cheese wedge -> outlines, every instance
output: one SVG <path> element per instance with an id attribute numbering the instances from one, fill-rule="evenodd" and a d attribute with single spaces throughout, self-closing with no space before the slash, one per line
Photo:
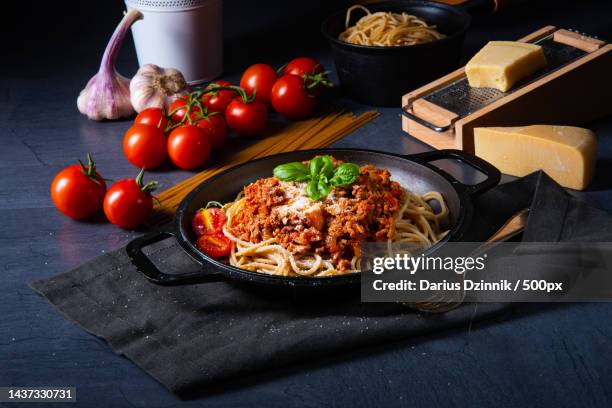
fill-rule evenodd
<path id="1" fill-rule="evenodd" d="M 545 67 L 547 63 L 542 47 L 528 43 L 504 41 L 491 41 L 480 50 L 468 63 L 465 69 L 468 80 L 471 87 L 488 87 L 497 89 L 503 92 L 507 92 L 517 82 Z"/>
<path id="2" fill-rule="evenodd" d="M 523 176 L 541 169 L 561 185 L 572 189 L 581 190 L 587 187 L 595 172 L 597 142 L 594 133 L 590 130 L 576 127 L 543 125 L 535 125 L 522 127 L 502 127 L 474 128 L 475 153 L 495 166 L 503 173 L 515 176 Z"/>

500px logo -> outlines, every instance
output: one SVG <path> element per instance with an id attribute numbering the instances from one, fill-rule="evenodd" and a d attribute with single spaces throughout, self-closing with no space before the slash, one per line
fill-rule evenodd
<path id="1" fill-rule="evenodd" d="M 406 271 L 412 275 L 419 271 L 452 271 L 458 274 L 463 274 L 470 271 L 482 271 L 485 267 L 486 254 L 476 257 L 429 257 L 422 254 L 419 256 L 413 256 L 406 254 L 397 254 L 393 257 L 377 257 L 373 258 L 373 272 L 378 275 L 390 270 Z"/>

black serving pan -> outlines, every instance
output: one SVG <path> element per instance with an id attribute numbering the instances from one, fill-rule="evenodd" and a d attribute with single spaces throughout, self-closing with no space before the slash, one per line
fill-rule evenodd
<path id="1" fill-rule="evenodd" d="M 322 23 L 322 33 L 329 40 L 342 89 L 349 97 L 367 105 L 382 106 L 401 106 L 402 95 L 446 74 L 459 67 L 460 56 L 465 34 L 471 23 L 471 15 L 462 8 L 429 1 L 397 0 L 366 5 L 370 11 L 389 11 L 398 13 L 405 12 L 424 19 L 428 24 L 437 26 L 438 31 L 446 35 L 446 38 L 428 43 L 410 46 L 380 47 L 349 44 L 338 39 L 339 34 L 345 30 L 345 22 L 346 8 L 330 16 Z M 366 14 L 360 10 L 354 10 L 351 17 L 351 25 Z"/>
<path id="2" fill-rule="evenodd" d="M 419 193 L 435 190 L 441 192 L 449 208 L 450 233 L 428 251 L 436 251 L 448 241 L 460 241 L 473 216 L 472 199 L 496 185 L 500 179 L 500 172 L 484 160 L 457 150 L 439 150 L 405 156 L 369 150 L 341 149 L 316 149 L 283 153 L 248 162 L 230 169 L 202 183 L 184 198 L 177 210 L 173 229 L 154 233 L 134 239 L 127 245 L 127 252 L 133 264 L 152 282 L 163 285 L 174 285 L 231 280 L 278 287 L 304 288 L 343 287 L 360 284 L 360 273 L 327 277 L 283 277 L 248 271 L 234 267 L 209 257 L 195 247 L 196 238 L 191 227 L 192 219 L 196 211 L 211 201 L 227 202 L 232 200 L 244 186 L 260 178 L 270 177 L 275 166 L 283 163 L 309 160 L 316 155 L 329 154 L 339 159 L 361 165 L 370 164 L 390 170 L 393 179 L 412 191 Z M 182 249 L 201 265 L 199 272 L 180 274 L 167 274 L 159 270 L 143 252 L 143 247 L 174 236 Z M 441 169 L 429 163 L 441 159 L 460 160 L 485 174 L 486 180 L 474 185 L 465 185 Z"/>

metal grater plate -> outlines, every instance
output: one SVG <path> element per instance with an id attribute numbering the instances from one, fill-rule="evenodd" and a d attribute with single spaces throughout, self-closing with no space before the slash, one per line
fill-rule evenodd
<path id="1" fill-rule="evenodd" d="M 534 42 L 542 47 L 548 63 L 547 67 L 538 73 L 537 76 L 533 76 L 518 83 L 510 91 L 505 93 L 493 88 L 470 88 L 467 78 L 463 78 L 433 92 L 424 97 L 425 100 L 455 113 L 461 118 L 465 117 L 481 109 L 499 99 L 548 74 L 570 63 L 586 54 L 586 52 L 570 46 L 558 43 L 552 40 L 552 35 Z"/>

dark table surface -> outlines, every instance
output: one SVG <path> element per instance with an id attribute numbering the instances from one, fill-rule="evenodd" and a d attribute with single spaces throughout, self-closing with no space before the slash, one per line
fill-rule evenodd
<path id="1" fill-rule="evenodd" d="M 0 289 L 0 386 L 76 386 L 80 406 L 164 406 L 184 405 L 213 407 L 264 406 L 490 406 L 505 407 L 528 406 L 607 407 L 612 405 L 612 305 L 607 303 L 560 305 L 522 305 L 497 320 L 396 344 L 386 345 L 271 373 L 199 400 L 182 402 L 128 360 L 114 354 L 105 342 L 77 328 L 28 287 L 27 282 L 66 271 L 104 252 L 119 248 L 141 232 L 126 232 L 98 220 L 77 223 L 63 217 L 53 208 L 48 192 L 51 179 L 59 169 L 92 152 L 106 178 L 118 179 L 133 175 L 135 170 L 122 156 L 121 141 L 130 121 L 98 123 L 86 120 L 76 109 L 76 95 L 96 70 L 101 52 L 123 9 L 119 1 L 65 3 L 59 11 L 51 1 L 28 10 L 28 20 L 8 18 L 9 34 L 2 36 L 4 51 L 0 68 L 0 257 L 3 277 Z M 331 68 L 331 57 L 316 31 L 319 19 L 342 2 L 225 1 L 226 78 L 234 80 L 248 64 L 263 61 L 279 65 L 297 54 L 315 55 Z M 612 8 L 609 1 L 530 2 L 502 16 L 478 20 L 465 40 L 464 61 L 489 39 L 515 39 L 548 24 L 574 29 L 612 39 Z M 381 117 L 342 140 L 335 146 L 362 147 L 405 153 L 424 151 L 428 147 L 401 133 L 398 109 L 380 109 Z M 599 137 L 598 175 L 589 190 L 578 194 L 597 206 L 612 212 L 612 117 L 589 124 Z M 119 70 L 129 76 L 138 68 L 129 37 L 119 60 Z M 165 170 L 153 175 L 167 187 L 189 176 L 188 172 Z M 341 102 L 357 112 L 370 108 L 345 101 Z"/>

